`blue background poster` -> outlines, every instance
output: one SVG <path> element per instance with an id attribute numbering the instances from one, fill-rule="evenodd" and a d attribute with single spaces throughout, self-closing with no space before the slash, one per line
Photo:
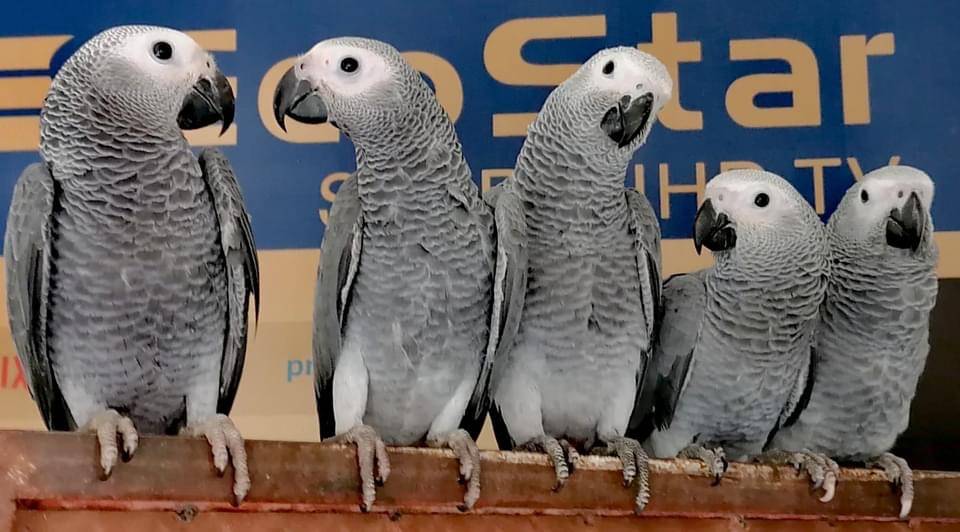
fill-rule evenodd
<path id="1" fill-rule="evenodd" d="M 901 163 L 925 169 L 937 183 L 934 217 L 942 253 L 940 310 L 953 305 L 951 278 L 960 277 L 960 211 L 952 207 L 960 192 L 953 155 L 960 140 L 960 71 L 956 67 L 960 44 L 955 37 L 960 5 L 952 2 L 847 1 L 767 2 L 735 0 L 719 3 L 702 0 L 629 2 L 560 0 L 453 2 L 231 1 L 145 3 L 117 0 L 94 3 L 35 1 L 2 8 L 0 20 L 0 210 L 6 211 L 15 180 L 24 166 L 37 160 L 38 111 L 51 76 L 84 41 L 111 25 L 139 23 L 169 26 L 188 31 L 215 54 L 222 70 L 233 79 L 238 97 L 236 125 L 221 139 L 208 130 L 190 134 L 195 145 L 221 144 L 236 168 L 251 214 L 263 264 L 264 313 L 236 407 L 243 428 L 251 437 L 316 438 L 310 379 L 309 341 L 313 278 L 326 216 L 340 180 L 354 168 L 352 145 L 331 127 L 294 125 L 285 134 L 273 123 L 271 101 L 274 87 L 291 59 L 324 38 L 346 35 L 374 37 L 394 44 L 429 79 L 456 126 L 476 180 L 485 187 L 509 175 L 530 120 L 552 88 L 599 48 L 617 45 L 638 46 L 660 57 L 675 78 L 674 96 L 628 174 L 626 184 L 644 191 L 662 220 L 666 272 L 684 271 L 709 262 L 696 256 L 689 241 L 698 193 L 710 177 L 727 168 L 757 165 L 786 177 L 826 217 L 855 178 L 884 164 Z M 0 337 L 0 395 L 9 394 L 12 400 L 0 400 L 0 425 L 36 426 L 35 415 L 23 388 L 7 330 Z M 958 372 L 952 341 L 934 321 L 934 353 L 918 405 L 938 402 L 936 376 Z"/>

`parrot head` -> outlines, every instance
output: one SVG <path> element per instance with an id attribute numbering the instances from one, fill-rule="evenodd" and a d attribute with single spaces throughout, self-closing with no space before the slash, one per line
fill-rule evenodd
<path id="1" fill-rule="evenodd" d="M 552 92 L 537 120 L 552 122 L 552 129 L 573 137 L 574 144 L 594 153 L 612 153 L 629 158 L 637 148 L 644 143 L 661 109 L 671 97 L 672 81 L 665 66 L 653 56 L 633 48 L 617 47 L 603 50 L 595 54 L 570 77 Z"/>
<path id="2" fill-rule="evenodd" d="M 934 184 L 930 177 L 922 171 L 908 166 L 887 166 L 868 173 L 848 190 L 829 222 L 830 230 L 841 234 L 848 240 L 859 243 L 863 246 L 875 250 L 885 250 L 890 248 L 915 252 L 932 238 L 933 226 L 930 212 L 934 194 Z"/>
<path id="3" fill-rule="evenodd" d="M 405 116 L 416 116 L 407 112 L 423 103 L 416 96 L 428 96 L 429 90 L 417 71 L 412 68 L 395 48 L 383 42 L 355 37 L 344 37 L 322 41 L 298 58 L 281 79 L 274 94 L 274 114 L 278 125 L 285 130 L 285 116 L 300 122 L 311 124 L 329 122 L 347 135 L 355 142 L 363 143 L 365 139 L 387 138 L 392 130 L 403 125 Z"/>
<path id="4" fill-rule="evenodd" d="M 51 106 L 63 107 L 52 112 L 55 116 L 77 111 L 92 121 L 104 121 L 141 130 L 156 130 L 171 127 L 194 129 L 222 122 L 221 135 L 234 119 L 235 101 L 233 90 L 211 55 L 188 35 L 169 28 L 146 26 L 120 26 L 106 30 L 85 43 L 67 62 L 55 77 L 44 105 L 43 116 L 51 113 Z"/>
<path id="5" fill-rule="evenodd" d="M 742 169 L 724 172 L 713 178 L 706 186 L 705 198 L 696 215 L 694 225 L 694 241 L 698 255 L 704 246 L 715 252 L 725 252 L 738 249 L 750 256 L 761 256 L 765 253 L 789 249 L 793 242 L 822 231 L 822 224 L 809 203 L 783 178 L 767 171 Z"/>

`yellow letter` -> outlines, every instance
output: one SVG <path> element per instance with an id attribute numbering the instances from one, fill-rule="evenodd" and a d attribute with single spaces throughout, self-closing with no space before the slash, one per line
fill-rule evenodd
<path id="1" fill-rule="evenodd" d="M 640 49 L 657 57 L 666 67 L 673 81 L 673 97 L 665 106 L 659 114 L 660 121 L 668 128 L 675 130 L 703 130 L 703 119 L 701 111 L 684 110 L 680 101 L 679 63 L 688 62 L 701 62 L 701 46 L 699 41 L 678 41 L 677 13 L 654 13 L 652 17 L 652 42 L 648 44 L 639 44 Z"/>
<path id="2" fill-rule="evenodd" d="M 849 125 L 858 124 L 867 124 L 871 122 L 868 64 L 867 56 L 893 55 L 895 51 L 894 35 L 890 33 L 884 33 L 873 36 L 868 42 L 865 35 L 850 35 L 842 36 L 840 40 L 841 58 L 841 71 L 843 102 L 844 123 Z"/>
<path id="3" fill-rule="evenodd" d="M 50 63 L 54 55 L 73 36 L 67 35 L 56 35 L 52 36 L 0 38 L 0 75 L 5 71 L 50 70 Z M 39 110 L 52 80 L 49 76 L 0 77 L 0 110 Z M 0 152 L 23 151 L 35 151 L 39 145 L 39 115 L 21 116 L 0 117 Z"/>
<path id="4" fill-rule="evenodd" d="M 814 192 L 814 205 L 815 211 L 819 214 L 823 214 L 825 210 L 824 185 L 824 167 L 836 167 L 842 164 L 841 158 L 814 158 L 810 159 L 798 159 L 793 162 L 796 168 L 813 168 Z"/>
<path id="5" fill-rule="evenodd" d="M 846 160 L 848 166 L 856 181 L 858 181 L 863 177 L 864 173 L 860 164 L 856 157 L 847 157 Z M 889 158 L 888 165 L 891 166 L 895 166 L 899 165 L 901 159 L 899 155 L 894 155 Z"/>
<path id="6" fill-rule="evenodd" d="M 645 170 L 643 164 L 636 164 L 634 168 L 635 174 L 635 182 L 634 189 L 639 192 L 645 195 Z"/>
<path id="7" fill-rule="evenodd" d="M 813 126 L 821 124 L 818 64 L 813 51 L 804 43 L 790 39 L 764 39 L 730 40 L 730 56 L 733 61 L 750 60 L 783 59 L 790 65 L 791 73 L 758 74 L 748 75 L 735 80 L 728 89 L 726 95 L 726 107 L 731 118 L 742 126 L 755 128 L 770 127 Z M 791 107 L 760 108 L 755 105 L 754 99 L 760 93 L 791 92 L 793 100 Z"/>
<path id="8" fill-rule="evenodd" d="M 484 193 L 490 190 L 494 186 L 506 179 L 512 177 L 513 172 L 513 168 L 495 168 L 493 169 L 482 169 L 481 174 L 481 191 Z M 495 184 L 494 179 L 498 179 Z"/>
<path id="9" fill-rule="evenodd" d="M 528 41 L 548 39 L 565 39 L 583 37 L 601 37 L 606 35 L 605 17 L 601 15 L 588 16 L 529 18 L 516 19 L 505 22 L 493 30 L 488 37 L 484 47 L 484 63 L 490 75 L 499 82 L 509 85 L 528 86 L 554 86 L 560 84 L 581 65 L 575 64 L 535 64 L 525 61 L 522 56 L 522 48 Z M 525 136 L 527 127 L 535 117 L 537 113 L 504 113 L 493 115 L 493 133 L 494 137 Z"/>
<path id="10" fill-rule="evenodd" d="M 665 220 L 670 218 L 671 214 L 670 205 L 670 194 L 676 194 L 695 193 L 697 197 L 697 203 L 701 203 L 706 183 L 706 172 L 705 163 L 701 162 L 695 162 L 695 184 L 679 184 L 671 185 L 669 181 L 669 166 L 665 163 L 659 164 L 660 198 L 661 219 Z"/>
<path id="11" fill-rule="evenodd" d="M 202 30 L 185 32 L 190 36 L 204 49 L 211 52 L 235 52 L 237 48 L 237 34 L 235 29 L 227 29 L 223 30 Z M 237 145 L 238 126 L 235 122 L 222 136 L 220 135 L 221 125 L 216 124 L 192 131 L 184 131 L 184 135 L 191 145 L 200 146 Z M 236 77 L 227 77 L 236 96 L 239 91 Z"/>
<path id="12" fill-rule="evenodd" d="M 722 161 L 720 164 L 720 172 L 724 172 L 735 169 L 751 169 L 762 170 L 762 167 L 758 164 L 753 161 Z"/>

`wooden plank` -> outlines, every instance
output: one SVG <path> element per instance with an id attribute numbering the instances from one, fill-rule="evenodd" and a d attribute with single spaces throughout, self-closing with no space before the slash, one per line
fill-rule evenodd
<path id="1" fill-rule="evenodd" d="M 109 480 L 99 481 L 95 438 L 90 435 L 9 431 L 0 434 L 0 530 L 22 527 L 40 531 L 41 523 L 60 524 L 66 529 L 87 529 L 62 524 L 101 519 L 105 523 L 153 523 L 166 527 L 180 527 L 184 515 L 217 521 L 213 529 L 244 529 L 245 523 L 264 523 L 260 529 L 271 529 L 275 522 L 291 528 L 303 519 L 318 518 L 336 531 L 339 518 L 353 524 L 370 523 L 375 529 L 402 530 L 395 519 L 438 531 L 458 522 L 496 530 L 500 523 L 517 523 L 504 529 L 516 530 L 595 526 L 577 519 L 598 520 L 606 527 L 635 526 L 642 522 L 632 515 L 633 488 L 623 488 L 617 459 L 588 456 L 562 491 L 552 492 L 553 474 L 545 456 L 525 453 L 484 452 L 483 457 L 483 493 L 475 511 L 463 515 L 457 509 L 464 489 L 457 482 L 457 464 L 451 452 L 429 449 L 389 449 L 394 473 L 381 489 L 372 515 L 359 514 L 358 476 L 353 448 L 312 443 L 247 441 L 253 486 L 246 502 L 237 509 L 230 505 L 232 474 L 216 476 L 205 440 L 192 438 L 144 437 L 134 459 L 118 464 Z M 843 470 L 835 501 L 825 505 L 815 499 L 806 480 L 788 468 L 733 464 L 722 484 L 713 488 L 695 461 L 653 461 L 651 474 L 652 500 L 642 518 L 670 527 L 677 523 L 710 529 L 766 529 L 770 523 L 802 527 L 817 522 L 838 524 L 870 522 L 873 528 L 896 530 L 907 524 L 896 520 L 899 499 L 877 471 Z M 960 527 L 960 474 L 917 471 L 911 526 Z"/>

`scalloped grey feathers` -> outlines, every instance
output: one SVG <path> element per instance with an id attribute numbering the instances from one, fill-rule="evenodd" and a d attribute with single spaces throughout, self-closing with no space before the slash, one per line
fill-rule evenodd
<path id="1" fill-rule="evenodd" d="M 872 459 L 889 450 L 908 425 L 910 406 L 929 351 L 929 318 L 937 296 L 937 249 L 930 212 L 934 189 L 932 180 L 919 170 L 903 166 L 882 168 L 869 173 L 849 189 L 826 226 L 832 265 L 826 298 L 820 314 L 816 343 L 820 366 L 807 407 L 799 416 L 796 424 L 777 433 L 770 446 L 779 449 L 808 449 L 842 460 L 862 461 Z M 892 209 L 901 210 L 913 191 L 919 195 L 921 229 L 916 250 L 893 247 L 885 238 Z"/>

